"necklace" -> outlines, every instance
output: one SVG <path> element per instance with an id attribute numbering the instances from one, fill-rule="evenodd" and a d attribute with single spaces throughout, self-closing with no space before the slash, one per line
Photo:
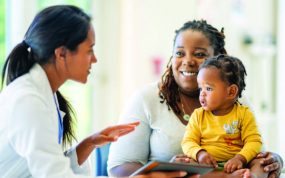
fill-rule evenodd
<path id="1" fill-rule="evenodd" d="M 187 113 L 185 113 L 183 102 L 181 100 L 181 104 L 183 113 L 183 118 L 185 121 L 189 121 L 190 117 Z"/>
<path id="2" fill-rule="evenodd" d="M 189 114 L 186 113 L 184 107 L 184 106 L 180 92 L 181 91 L 178 91 L 180 96 L 180 98 L 182 109 L 183 115 L 183 119 L 188 122 L 190 118 Z"/>

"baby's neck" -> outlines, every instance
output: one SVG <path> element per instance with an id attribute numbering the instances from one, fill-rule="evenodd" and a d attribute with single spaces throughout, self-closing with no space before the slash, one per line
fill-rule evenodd
<path id="1" fill-rule="evenodd" d="M 222 116 L 226 115 L 230 113 L 234 107 L 235 103 L 233 103 L 227 106 L 225 106 L 221 108 L 214 110 L 211 111 L 213 115 L 218 116 Z"/>

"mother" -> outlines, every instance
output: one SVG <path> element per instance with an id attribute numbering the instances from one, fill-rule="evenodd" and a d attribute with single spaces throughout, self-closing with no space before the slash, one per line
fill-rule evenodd
<path id="1" fill-rule="evenodd" d="M 125 123 L 139 120 L 141 123 L 135 132 L 121 139 L 117 142 L 111 145 L 108 166 L 109 173 L 113 176 L 127 176 L 146 163 L 151 160 L 169 161 L 173 155 L 177 155 L 182 153 L 180 143 L 184 133 L 185 127 L 193 110 L 200 107 L 199 98 L 199 92 L 196 79 L 199 66 L 206 58 L 220 54 L 226 54 L 223 29 L 219 31 L 215 28 L 203 20 L 198 21 L 194 20 L 185 23 L 176 33 L 174 40 L 173 53 L 161 82 L 151 84 L 139 91 L 133 96 L 125 111 L 121 116 L 122 120 L 120 122 Z M 279 155 L 266 152 L 258 156 L 266 159 L 261 159 L 265 171 L 271 172 L 270 176 L 275 177 L 279 175 L 283 163 Z M 231 176 L 222 172 L 212 172 L 205 177 L 220 177 Z M 183 158 L 176 157 L 176 161 L 188 161 Z M 244 174 L 244 169 L 233 174 Z M 230 175 L 234 177 L 237 175 Z"/>

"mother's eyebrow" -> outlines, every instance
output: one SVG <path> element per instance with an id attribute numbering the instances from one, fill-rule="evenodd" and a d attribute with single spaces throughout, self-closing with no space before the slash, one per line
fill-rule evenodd
<path id="1" fill-rule="evenodd" d="M 199 47 L 195 47 L 195 49 L 197 49 L 207 51 L 207 49 L 205 48 Z"/>

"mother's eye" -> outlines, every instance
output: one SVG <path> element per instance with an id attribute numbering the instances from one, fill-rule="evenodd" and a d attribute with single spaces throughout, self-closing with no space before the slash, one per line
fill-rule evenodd
<path id="1" fill-rule="evenodd" d="M 199 58 L 206 58 L 208 55 L 205 53 L 195 53 L 195 56 Z"/>
<path id="2" fill-rule="evenodd" d="M 178 52 L 175 52 L 175 57 L 183 57 L 184 55 L 184 53 L 180 51 L 176 51 Z"/>

